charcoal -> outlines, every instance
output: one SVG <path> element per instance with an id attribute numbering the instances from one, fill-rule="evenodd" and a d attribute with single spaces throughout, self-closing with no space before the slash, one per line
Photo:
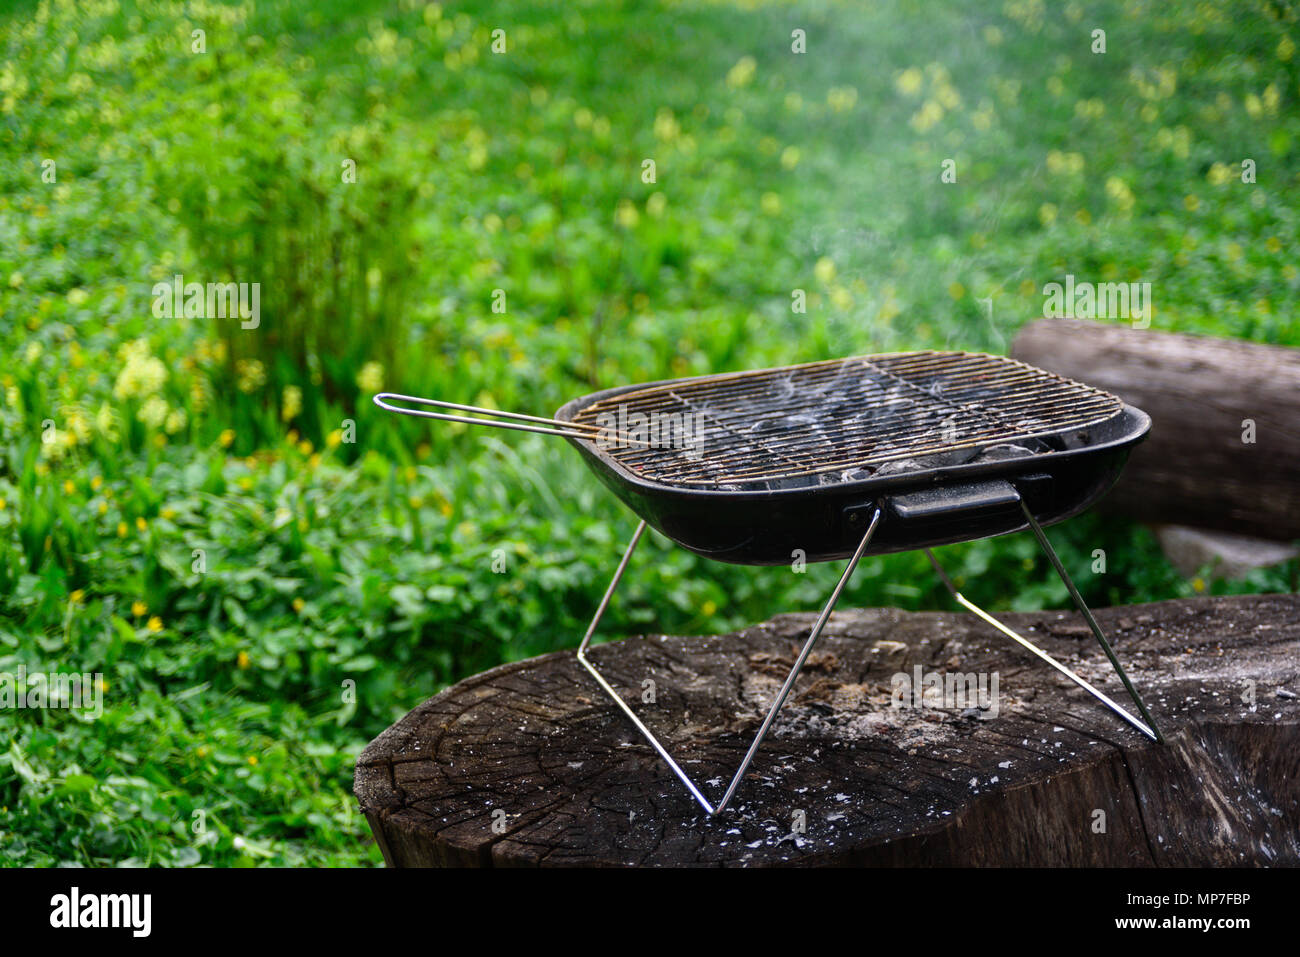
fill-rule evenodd
<path id="1" fill-rule="evenodd" d="M 983 462 L 1003 461 L 1031 456 L 1035 454 L 1034 450 L 1018 444 L 1006 443 L 987 447 L 975 457 L 974 461 Z"/>
<path id="2" fill-rule="evenodd" d="M 800 475 L 770 479 L 767 483 L 767 489 L 775 491 L 789 489 L 805 488 L 818 485 L 819 480 L 817 475 Z"/>
<path id="3" fill-rule="evenodd" d="M 964 448 L 949 450 L 916 458 L 919 468 L 937 468 L 950 467 L 965 464 L 975 458 L 978 450 L 974 448 Z"/>
<path id="4" fill-rule="evenodd" d="M 878 477 L 889 475 L 901 474 L 905 472 L 915 471 L 922 467 L 915 459 L 896 459 L 881 464 L 877 469 L 875 474 Z"/>

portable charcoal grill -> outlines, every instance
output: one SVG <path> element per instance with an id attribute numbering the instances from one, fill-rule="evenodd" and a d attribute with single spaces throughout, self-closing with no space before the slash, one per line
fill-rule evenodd
<path id="1" fill-rule="evenodd" d="M 1117 479 L 1130 450 L 1150 430 L 1150 417 L 1112 395 L 1005 357 L 974 353 L 928 351 L 847 358 L 772 369 L 670 380 L 604 390 L 564 404 L 553 419 L 388 393 L 375 396 L 375 404 L 399 414 L 562 436 L 574 444 L 600 480 L 642 518 L 577 650 L 577 657 L 711 816 L 726 809 L 863 555 L 922 548 L 955 601 L 1071 679 L 1148 738 L 1162 740 L 1153 720 L 1042 529 L 1079 513 L 1100 498 Z M 849 559 L 722 799 L 714 806 L 586 656 L 589 643 L 648 523 L 691 552 L 729 563 L 764 565 Z M 1027 529 L 1032 530 L 1140 712 L 1141 721 L 1080 676 L 961 595 L 932 553 L 931 547 Z M 411 404 L 474 413 L 476 417 L 429 411 Z"/>

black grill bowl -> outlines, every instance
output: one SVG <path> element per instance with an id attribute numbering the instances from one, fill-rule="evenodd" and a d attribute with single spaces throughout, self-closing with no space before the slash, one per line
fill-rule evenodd
<path id="1" fill-rule="evenodd" d="M 1076 516 L 1102 497 L 1118 479 L 1132 447 L 1147 435 L 1152 421 L 1142 410 L 1124 404 L 1121 413 L 1100 424 L 1065 435 L 1067 448 L 1015 459 L 916 470 L 852 482 L 778 490 L 722 490 L 682 487 L 648 480 L 629 471 L 589 440 L 569 438 L 594 473 L 617 497 L 655 529 L 691 552 L 722 562 L 751 565 L 783 565 L 800 558 L 812 563 L 848 558 L 858 548 L 875 505 L 882 509 L 881 521 L 865 554 L 883 554 L 953 543 L 1019 531 L 1029 526 L 1008 483 L 1043 527 Z M 564 404 L 554 418 L 568 422 L 591 404 L 663 383 L 644 383 L 601 391 Z"/>

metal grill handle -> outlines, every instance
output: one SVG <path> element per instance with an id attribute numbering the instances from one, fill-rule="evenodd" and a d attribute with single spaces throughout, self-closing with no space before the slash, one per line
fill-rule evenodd
<path id="1" fill-rule="evenodd" d="M 489 426 L 505 429 L 592 440 L 596 438 L 601 430 L 581 424 L 562 422 L 558 420 L 448 402 L 421 397 L 390 393 L 379 393 L 373 397 L 374 404 L 388 411 L 406 415 L 465 424 Z M 404 407 L 390 404 L 390 400 L 431 406 L 475 413 L 482 416 L 491 416 L 514 421 L 495 421 L 491 419 L 454 415 Z M 541 423 L 545 425 L 531 425 L 522 423 Z"/>

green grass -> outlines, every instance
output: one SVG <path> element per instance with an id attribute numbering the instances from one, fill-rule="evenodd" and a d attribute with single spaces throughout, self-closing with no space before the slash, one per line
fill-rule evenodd
<path id="1" fill-rule="evenodd" d="M 574 395 L 627 381 L 746 368 L 879 350 L 945 347 L 1006 351 L 1018 326 L 1042 313 L 1042 285 L 1065 276 L 1152 282 L 1156 328 L 1300 345 L 1298 70 L 1294 17 L 1269 4 L 1070 3 L 1057 14 L 1036 2 L 944 4 L 480 3 L 107 3 L 20 5 L 0 23 L 0 671 L 102 672 L 106 713 L 94 723 L 57 709 L 5 712 L 0 746 L 0 860 L 13 864 L 353 864 L 379 861 L 350 793 L 352 762 L 367 740 L 446 683 L 497 663 L 574 645 L 635 522 L 558 443 L 392 421 L 366 402 L 378 387 L 546 414 Z M 706 563 L 653 537 L 606 619 L 606 631 L 714 632 L 820 603 L 839 569 L 748 569 Z M 1051 531 L 1088 600 L 1099 605 L 1234 591 L 1295 590 L 1296 562 L 1233 583 L 1178 575 L 1140 525 L 1090 514 Z M 944 554 L 967 595 L 996 608 L 1061 607 L 1068 596 L 1024 535 L 951 547 Z M 154 317 L 151 286 L 179 272 L 194 281 L 261 281 L 264 326 Z M 909 608 L 949 607 L 923 555 L 866 559 L 844 600 Z M 793 28 L 807 31 L 808 53 L 789 52 Z M 1093 28 L 1107 29 L 1107 53 L 1089 51 Z M 1248 156 L 1259 168 L 1253 186 L 1235 174 Z M 190 53 L 191 30 L 206 30 L 206 53 Z M 957 183 L 939 183 L 943 160 L 956 160 Z M 495 28 L 506 29 L 507 54 L 489 50 Z M 356 160 L 357 183 L 341 182 L 342 160 Z M 1109 556 L 1105 575 L 1090 571 L 1096 548 Z M 807 313 L 791 312 L 793 290 L 806 291 Z M 655 160 L 657 182 L 642 182 L 643 160 Z"/>

